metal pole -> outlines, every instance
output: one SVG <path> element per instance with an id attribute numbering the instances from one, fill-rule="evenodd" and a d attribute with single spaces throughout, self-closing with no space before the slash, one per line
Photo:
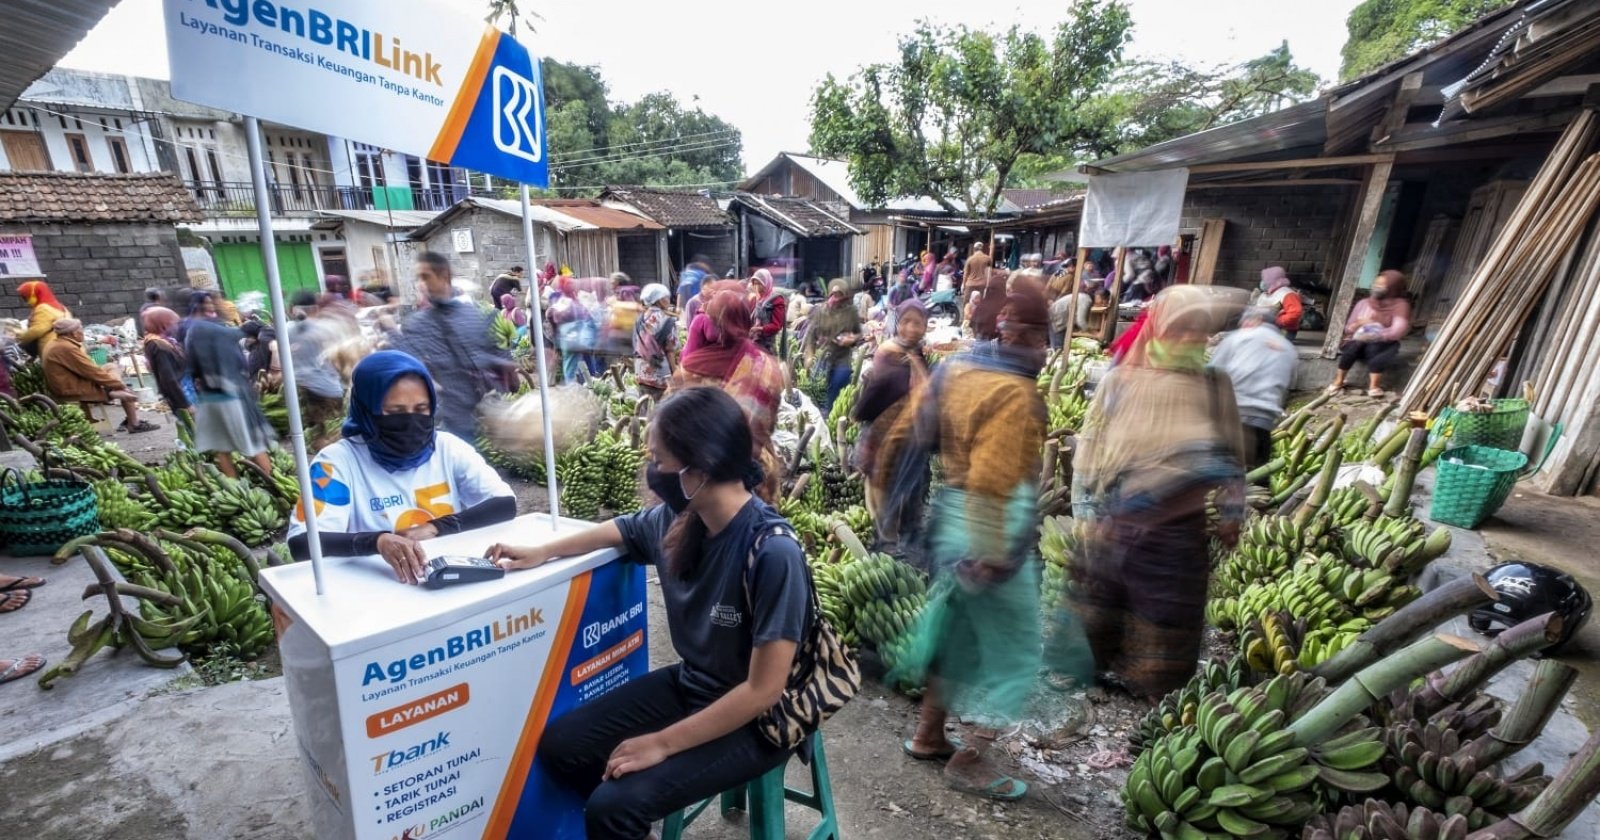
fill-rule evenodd
<path id="1" fill-rule="evenodd" d="M 531 278 L 530 300 L 534 350 L 539 383 L 545 462 L 552 529 L 559 525 L 559 493 L 549 393 L 549 375 L 545 349 L 542 310 L 542 295 L 538 285 L 537 262 L 530 202 L 530 191 L 527 184 L 520 184 L 522 224 L 527 263 L 527 273 Z"/>
<path id="2" fill-rule="evenodd" d="M 300 498 L 300 509 L 304 516 L 316 594 L 320 596 L 324 593 L 320 539 L 316 521 L 308 456 L 305 443 L 292 356 L 288 351 L 289 342 L 285 305 L 275 247 L 270 209 L 263 199 L 268 195 L 259 124 L 256 117 L 246 116 L 244 121 L 264 268 L 267 276 L 274 329 L 278 340 L 283 392 L 290 429 L 290 439 L 295 459 Z"/>

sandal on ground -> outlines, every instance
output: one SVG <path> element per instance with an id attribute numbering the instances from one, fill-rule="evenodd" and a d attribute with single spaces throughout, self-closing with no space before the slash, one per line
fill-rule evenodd
<path id="1" fill-rule="evenodd" d="M 138 425 L 125 429 L 131 434 L 157 430 L 161 426 L 147 421 L 140 421 Z M 126 428 L 125 423 L 123 428 Z"/>
<path id="2" fill-rule="evenodd" d="M 948 787 L 956 791 L 996 801 L 1013 802 L 1024 798 L 1028 789 L 1026 783 L 1008 776 L 1001 774 L 986 785 L 980 786 L 971 785 L 957 778 L 947 778 L 946 783 Z"/>
<path id="3" fill-rule="evenodd" d="M 1387 392 L 1381 388 L 1374 389 L 1368 389 L 1365 394 L 1370 398 L 1383 398 Z"/>
<path id="4" fill-rule="evenodd" d="M 46 658 L 38 654 L 32 654 L 13 660 L 8 660 L 12 663 L 0 672 L 0 684 L 24 678 L 40 670 L 47 662 Z"/>
<path id="5" fill-rule="evenodd" d="M 6 575 L 0 575 L 0 593 L 21 589 L 30 589 L 45 585 L 45 579 L 33 576 L 21 577 Z"/>
<path id="6" fill-rule="evenodd" d="M 909 739 L 902 742 L 902 749 L 904 754 L 918 761 L 946 762 L 956 753 L 965 747 L 959 740 L 949 739 L 950 748 L 946 751 L 930 752 L 921 752 L 914 750 L 913 741 Z"/>
<path id="7" fill-rule="evenodd" d="M 1338 395 L 1344 390 L 1344 386 L 1331 384 L 1323 390 L 1323 394 L 1332 395 Z"/>
<path id="8" fill-rule="evenodd" d="M 16 589 L 0 594 L 0 614 L 14 612 L 21 609 L 31 600 L 32 594 L 31 589 Z"/>

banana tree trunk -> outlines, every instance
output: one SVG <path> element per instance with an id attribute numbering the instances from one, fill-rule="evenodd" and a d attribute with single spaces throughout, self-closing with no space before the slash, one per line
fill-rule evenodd
<path id="1" fill-rule="evenodd" d="M 1540 795 L 1523 810 L 1470 835 L 1467 840 L 1529 840 L 1558 837 L 1600 793 L 1600 731 L 1596 731 L 1571 758 Z"/>
<path id="2" fill-rule="evenodd" d="M 1467 745 L 1464 750 L 1476 759 L 1478 766 L 1485 767 L 1509 757 L 1528 745 L 1539 735 L 1566 695 L 1577 676 L 1577 670 L 1557 660 L 1545 659 L 1538 664 L 1529 683 L 1510 710 L 1496 727 Z"/>
<path id="3" fill-rule="evenodd" d="M 1410 501 L 1423 452 L 1427 444 L 1427 430 L 1419 427 L 1412 430 L 1395 475 L 1394 486 L 1390 493 L 1384 513 L 1391 517 L 1400 518 L 1411 515 Z"/>
<path id="4" fill-rule="evenodd" d="M 1369 460 L 1372 465 L 1384 467 L 1400 452 L 1409 438 L 1409 432 L 1412 427 L 1409 422 L 1401 421 L 1377 449 Z"/>
<path id="5" fill-rule="evenodd" d="M 1474 573 L 1468 577 L 1458 578 L 1424 594 L 1361 634 L 1356 641 L 1330 659 L 1312 669 L 1314 675 L 1323 677 L 1331 683 L 1339 683 L 1448 619 L 1498 599 L 1498 595 L 1482 576 Z"/>
<path id="6" fill-rule="evenodd" d="M 1510 664 L 1545 648 L 1559 640 L 1562 626 L 1562 618 L 1552 612 L 1525 621 L 1500 633 L 1479 653 L 1463 662 L 1448 674 L 1430 679 L 1416 691 L 1418 709 L 1430 714 L 1453 702 L 1462 701 Z"/>
<path id="7" fill-rule="evenodd" d="M 1341 684 L 1327 697 L 1288 727 L 1296 734 L 1296 745 L 1309 746 L 1321 743 L 1329 738 L 1355 716 L 1367 710 L 1382 697 L 1445 665 L 1477 652 L 1478 646 L 1466 639 L 1442 634 L 1437 634 L 1417 641 L 1369 666 Z"/>
<path id="8" fill-rule="evenodd" d="M 1335 446 L 1328 451 L 1325 457 L 1323 466 L 1314 489 L 1309 499 L 1295 514 L 1293 521 L 1299 526 L 1306 526 L 1325 505 L 1330 495 L 1339 469 L 1342 463 L 1342 450 Z M 1337 438 L 1346 418 L 1342 414 L 1335 420 L 1335 425 L 1330 434 L 1333 438 Z"/>

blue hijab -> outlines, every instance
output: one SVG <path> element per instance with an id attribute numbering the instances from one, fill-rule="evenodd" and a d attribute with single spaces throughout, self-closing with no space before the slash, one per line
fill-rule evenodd
<path id="1" fill-rule="evenodd" d="M 361 437 L 377 465 L 391 472 L 413 469 L 427 461 L 434 453 L 436 437 L 415 454 L 401 455 L 390 451 L 379 439 L 374 418 L 381 414 L 383 401 L 389 389 L 402 376 L 417 375 L 426 383 L 431 409 L 437 411 L 437 397 L 433 382 L 426 368 L 414 356 L 398 351 L 386 350 L 373 353 L 358 363 L 352 374 L 352 386 L 348 417 L 342 428 L 342 435 L 347 438 Z"/>

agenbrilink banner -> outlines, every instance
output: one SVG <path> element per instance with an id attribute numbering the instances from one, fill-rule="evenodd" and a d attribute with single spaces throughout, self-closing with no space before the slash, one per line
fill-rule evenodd
<path id="1" fill-rule="evenodd" d="M 540 65 L 519 42 L 471 14 L 471 4 L 421 0 L 164 0 L 172 90 L 181 99 L 331 135 L 539 186 L 548 184 Z"/>

